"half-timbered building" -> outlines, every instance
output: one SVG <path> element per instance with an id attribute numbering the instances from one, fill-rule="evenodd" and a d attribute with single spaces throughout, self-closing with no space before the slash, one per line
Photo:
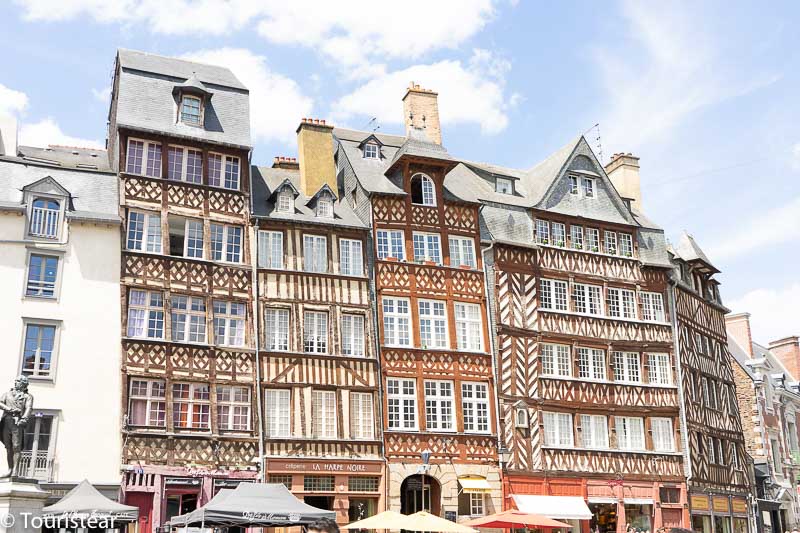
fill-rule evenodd
<path id="1" fill-rule="evenodd" d="M 138 506 L 143 530 L 150 531 L 175 515 L 202 505 L 221 488 L 257 475 L 259 445 L 254 410 L 256 365 L 252 320 L 252 278 L 249 227 L 249 157 L 250 153 L 249 92 L 228 69 L 127 50 L 119 50 L 115 64 L 109 120 L 108 142 L 111 166 L 120 176 L 120 214 L 123 220 L 121 271 L 123 409 L 123 501 Z"/>

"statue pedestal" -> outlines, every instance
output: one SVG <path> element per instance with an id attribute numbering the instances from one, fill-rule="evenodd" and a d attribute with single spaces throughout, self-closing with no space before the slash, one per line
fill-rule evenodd
<path id="1" fill-rule="evenodd" d="M 50 493 L 39 488 L 38 480 L 13 476 L 0 479 L 0 533 L 22 533 L 39 532 L 41 528 L 33 527 L 38 526 L 44 504 Z"/>

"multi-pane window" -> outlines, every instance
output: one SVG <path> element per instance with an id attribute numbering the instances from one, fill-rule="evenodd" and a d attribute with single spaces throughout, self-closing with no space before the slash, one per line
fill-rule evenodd
<path id="1" fill-rule="evenodd" d="M 363 148 L 363 157 L 366 159 L 378 159 L 378 146 L 373 143 L 366 143 Z"/>
<path id="2" fill-rule="evenodd" d="M 245 342 L 245 325 L 246 307 L 244 303 L 215 300 L 213 302 L 213 318 L 215 342 L 217 345 L 228 346 L 244 346 Z"/>
<path id="3" fill-rule="evenodd" d="M 127 331 L 127 337 L 161 339 L 164 335 L 164 310 L 163 297 L 160 292 L 131 289 L 129 296 Z"/>
<path id="4" fill-rule="evenodd" d="M 548 221 L 540 219 L 536 219 L 536 231 L 535 229 L 536 239 L 537 243 L 542 244 L 550 244 L 550 226 Z"/>
<path id="5" fill-rule="evenodd" d="M 128 142 L 126 168 L 126 172 L 130 174 L 142 174 L 144 154 L 144 142 L 139 140 L 129 139 Z"/>
<path id="6" fill-rule="evenodd" d="M 336 391 L 328 391 L 314 390 L 312 397 L 312 407 L 313 437 L 318 438 L 331 439 L 336 438 L 337 434 L 336 425 Z"/>
<path id="7" fill-rule="evenodd" d="M 614 373 L 614 380 L 618 382 L 639 383 L 641 380 L 640 355 L 636 352 L 629 352 L 613 351 Z"/>
<path id="8" fill-rule="evenodd" d="M 377 230 L 377 254 L 379 259 L 385 259 L 388 257 L 397 258 L 399 261 L 405 259 L 405 252 L 403 232 L 400 230 Z"/>
<path id="9" fill-rule="evenodd" d="M 335 477 L 331 475 L 304 475 L 303 491 L 308 492 L 333 492 L 336 490 L 335 485 Z"/>
<path id="10" fill-rule="evenodd" d="M 340 263 L 340 270 L 343 275 L 359 276 L 363 275 L 363 264 L 362 241 L 349 239 L 339 239 Z"/>
<path id="11" fill-rule="evenodd" d="M 454 393 L 453 382 L 447 381 L 439 381 L 426 380 L 424 384 L 426 423 L 427 430 L 451 431 L 455 431 Z"/>
<path id="12" fill-rule="evenodd" d="M 481 310 L 479 305 L 475 304 L 459 303 L 454 303 L 455 320 L 458 350 L 481 351 L 483 348 Z"/>
<path id="13" fill-rule="evenodd" d="M 304 235 L 304 271 L 309 272 L 315 272 L 322 273 L 327 272 L 328 267 L 327 252 L 327 240 L 325 236 L 313 235 Z"/>
<path id="14" fill-rule="evenodd" d="M 546 446 L 565 447 L 574 447 L 574 436 L 572 420 L 572 415 L 565 413 L 543 412 L 544 436 L 544 443 Z"/>
<path id="15" fill-rule="evenodd" d="M 55 293 L 58 271 L 59 258 L 55 256 L 36 254 L 30 254 L 29 259 L 25 296 L 31 296 L 47 298 L 51 298 L 55 297 Z"/>
<path id="16" fill-rule="evenodd" d="M 284 438 L 289 437 L 291 432 L 290 409 L 290 401 L 291 395 L 289 390 L 281 389 L 267 389 L 265 393 L 266 412 L 265 412 L 267 436 L 273 438 Z"/>
<path id="17" fill-rule="evenodd" d="M 239 226 L 232 226 L 212 223 L 210 226 L 211 238 L 211 250 L 212 260 L 219 261 L 224 261 L 233 263 L 237 263 L 241 262 L 242 239 L 243 229 Z"/>
<path id="18" fill-rule="evenodd" d="M 542 364 L 542 374 L 548 376 L 571 377 L 572 373 L 572 369 L 570 361 L 570 349 L 568 345 L 550 344 L 540 344 Z"/>
<path id="19" fill-rule="evenodd" d="M 651 418 L 650 420 L 654 451 L 669 452 L 673 452 L 675 448 L 673 428 L 672 420 L 668 418 Z"/>
<path id="20" fill-rule="evenodd" d="M 184 95 L 182 98 L 181 107 L 181 122 L 193 126 L 199 126 L 201 123 L 201 101 L 198 97 Z"/>
<path id="21" fill-rule="evenodd" d="M 448 348 L 447 327 L 447 321 L 444 301 L 421 300 L 418 302 L 420 335 L 420 340 L 423 348 Z"/>
<path id="22" fill-rule="evenodd" d="M 474 240 L 471 238 L 457 237 L 449 237 L 450 261 L 450 265 L 455 267 L 464 265 L 474 269 L 476 265 L 474 247 Z"/>
<path id="23" fill-rule="evenodd" d="M 540 306 L 544 309 L 549 309 L 561 311 L 568 311 L 567 292 L 568 282 L 556 280 L 542 279 L 540 283 L 541 294 L 540 295 Z"/>
<path id="24" fill-rule="evenodd" d="M 194 258 L 204 258 L 204 236 L 203 223 L 201 220 L 191 219 L 175 216 L 170 216 L 168 221 L 169 233 L 169 253 L 174 256 L 178 256 Z"/>
<path id="25" fill-rule="evenodd" d="M 496 192 L 503 194 L 513 194 L 513 182 L 509 179 L 497 177 L 495 185 L 496 185 Z"/>
<path id="26" fill-rule="evenodd" d="M 233 190 L 239 190 L 239 158 L 232 156 L 225 156 L 218 154 L 210 153 L 208 158 L 209 172 L 209 185 L 217 187 L 222 187 Z"/>
<path id="27" fill-rule="evenodd" d="M 350 399 L 351 437 L 357 439 L 374 439 L 374 416 L 373 397 L 371 393 L 355 392 L 350 392 Z"/>
<path id="28" fill-rule="evenodd" d="M 602 300 L 602 287 L 593 285 L 577 284 L 573 284 L 572 295 L 575 312 L 593 315 L 602 315 L 602 310 L 601 302 Z"/>
<path id="29" fill-rule="evenodd" d="M 126 165 L 126 172 L 130 174 L 144 175 L 157 178 L 161 177 L 162 169 L 162 149 L 161 144 L 132 139 L 129 138 Z"/>
<path id="30" fill-rule="evenodd" d="M 484 433 L 489 431 L 489 410 L 488 387 L 486 383 L 480 383 L 462 382 L 461 386 L 462 412 L 465 432 L 471 432 Z"/>
<path id="31" fill-rule="evenodd" d="M 349 476 L 348 481 L 348 491 L 353 492 L 378 492 L 380 485 L 380 478 L 375 476 Z"/>
<path id="32" fill-rule="evenodd" d="M 283 269 L 283 233 L 276 231 L 258 231 L 258 268 Z"/>
<path id="33" fill-rule="evenodd" d="M 599 229 L 595 228 L 589 228 L 587 227 L 585 232 L 586 242 L 586 249 L 593 252 L 600 252 L 600 234 Z"/>
<path id="34" fill-rule="evenodd" d="M 128 416 L 128 423 L 135 426 L 143 426 L 166 427 L 166 389 L 164 381 L 158 380 L 132 379 L 130 383 L 130 390 Z"/>
<path id="35" fill-rule="evenodd" d="M 328 218 L 333 218 L 333 201 L 331 197 L 327 194 L 323 194 L 317 200 L 315 213 L 317 217 Z"/>
<path id="36" fill-rule="evenodd" d="M 167 176 L 169 180 L 184 181 L 197 184 L 202 182 L 202 151 L 176 146 L 168 146 L 168 172 Z"/>
<path id="37" fill-rule="evenodd" d="M 632 257 L 633 253 L 633 244 L 632 235 L 628 233 L 618 233 L 619 241 L 619 250 L 621 255 L 628 257 Z"/>
<path id="38" fill-rule="evenodd" d="M 571 247 L 574 249 L 583 249 L 584 245 L 584 236 L 583 227 L 578 225 L 570 225 L 570 233 Z"/>
<path id="39" fill-rule="evenodd" d="M 388 429 L 404 429 L 417 430 L 416 387 L 416 383 L 413 379 L 387 378 Z"/>
<path id="40" fill-rule="evenodd" d="M 651 321 L 664 322 L 665 320 L 663 297 L 661 293 L 647 292 L 640 292 L 640 296 L 642 313 L 642 320 Z"/>
<path id="41" fill-rule="evenodd" d="M 568 177 L 569 183 L 569 193 L 574 195 L 578 195 L 579 193 L 578 178 L 575 176 L 570 176 Z"/>
<path id="42" fill-rule="evenodd" d="M 382 303 L 383 312 L 384 342 L 385 346 L 411 346 L 411 341 L 410 325 L 411 315 L 409 299 L 384 297 Z"/>
<path id="43" fill-rule="evenodd" d="M 202 343 L 206 341 L 206 307 L 204 298 L 183 296 L 173 294 L 171 297 L 171 324 L 172 340 L 176 342 L 183 342 Z"/>
<path id="44" fill-rule="evenodd" d="M 600 449 L 607 449 L 609 446 L 608 429 L 607 417 L 603 415 L 580 415 L 581 437 L 581 446 L 585 448 Z"/>
<path id="45" fill-rule="evenodd" d="M 552 244 L 556 246 L 563 247 L 566 245 L 566 227 L 564 223 L 553 222 L 551 227 L 552 231 Z"/>
<path id="46" fill-rule="evenodd" d="M 208 163 L 209 185 L 213 186 L 220 187 L 222 183 L 223 167 L 223 163 L 224 155 L 213 153 L 209 153 L 208 158 Z"/>
<path id="47" fill-rule="evenodd" d="M 594 179 L 590 178 L 583 177 L 581 180 L 583 192 L 584 197 L 591 198 L 595 196 L 595 186 Z"/>
<path id="48" fill-rule="evenodd" d="M 326 312 L 312 311 L 304 311 L 304 318 L 303 336 L 304 340 L 304 351 L 307 353 L 316 353 L 323 354 L 328 353 L 328 315 Z"/>
<path id="49" fill-rule="evenodd" d="M 294 203 L 294 193 L 289 186 L 285 187 L 278 193 L 276 205 L 276 210 L 279 212 L 283 212 L 288 213 L 293 211 Z"/>
<path id="50" fill-rule="evenodd" d="M 648 353 L 649 361 L 649 371 L 650 383 L 653 384 L 668 385 L 672 383 L 671 374 L 671 368 L 669 354 L 665 353 Z"/>
<path id="51" fill-rule="evenodd" d="M 202 152 L 200 151 L 188 149 L 186 153 L 186 181 L 192 183 L 202 183 Z"/>
<path id="52" fill-rule="evenodd" d="M 364 319 L 364 315 L 343 314 L 341 318 L 341 330 L 342 344 L 341 349 L 343 355 L 356 356 L 365 356 L 365 342 Z"/>
<path id="53" fill-rule="evenodd" d="M 421 174 L 416 174 L 412 177 L 411 181 L 412 203 L 428 206 L 435 206 L 435 192 L 433 180 L 428 176 Z"/>
<path id="54" fill-rule="evenodd" d="M 607 378 L 606 374 L 605 353 L 603 350 L 591 348 L 579 347 L 576 349 L 577 353 L 579 376 L 581 378 L 600 380 L 604 380 Z"/>
<path id="55" fill-rule="evenodd" d="M 267 349 L 271 351 L 288 351 L 289 347 L 289 310 L 278 308 L 267 308 L 265 311 L 265 337 Z"/>
<path id="56" fill-rule="evenodd" d="M 136 211 L 129 211 L 128 216 L 127 244 L 126 246 L 128 250 L 144 251 L 155 253 L 162 253 L 162 241 L 161 218 L 159 214 L 155 213 L 148 213 Z"/>
<path id="57" fill-rule="evenodd" d="M 619 450 L 645 450 L 644 429 L 643 419 L 637 417 L 615 416 L 615 424 L 617 439 L 617 445 Z"/>
<path id="58" fill-rule="evenodd" d="M 607 310 L 608 316 L 621 318 L 632 319 L 636 318 L 635 292 L 630 290 L 617 288 L 607 288 Z"/>
<path id="59" fill-rule="evenodd" d="M 217 386 L 216 390 L 216 394 L 218 421 L 219 430 L 242 431 L 248 431 L 250 427 L 251 392 L 249 387 L 233 386 Z"/>
<path id="60" fill-rule="evenodd" d="M 29 376 L 46 377 L 50 377 L 52 373 L 52 360 L 55 347 L 56 331 L 56 325 L 47 325 L 31 323 L 26 324 L 23 351 L 22 373 Z"/>
<path id="61" fill-rule="evenodd" d="M 239 189 L 240 172 L 240 161 L 238 157 L 234 157 L 226 156 L 225 161 L 225 170 L 223 187 L 228 189 L 237 190 Z"/>
<path id="62" fill-rule="evenodd" d="M 609 231 L 605 230 L 604 233 L 604 249 L 605 253 L 615 255 L 617 254 L 617 236 L 616 232 Z"/>
<path id="63" fill-rule="evenodd" d="M 33 236 L 54 239 L 59 235 L 60 205 L 58 201 L 52 199 L 42 198 L 37 198 L 32 203 L 30 217 L 29 233 Z"/>
<path id="64" fill-rule="evenodd" d="M 175 428 L 210 429 L 210 396 L 208 384 L 194 383 L 173 383 L 172 388 L 172 395 L 173 423 Z"/>
<path id="65" fill-rule="evenodd" d="M 441 254 L 440 235 L 438 234 L 413 232 L 414 260 L 419 262 L 424 261 L 431 261 L 439 265 L 441 264 Z"/>

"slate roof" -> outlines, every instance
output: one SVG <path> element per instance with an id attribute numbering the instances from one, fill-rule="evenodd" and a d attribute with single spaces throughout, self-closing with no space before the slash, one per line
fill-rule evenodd
<path id="1" fill-rule="evenodd" d="M 701 261 L 713 269 L 717 270 L 700 247 L 692 236 L 685 232 L 684 231 L 675 249 L 677 255 L 687 262 L 696 261 Z"/>
<path id="2" fill-rule="evenodd" d="M 18 146 L 18 155 L 22 158 L 38 164 L 45 164 L 65 168 L 88 170 L 95 170 L 103 172 L 113 172 L 109 164 L 108 154 L 106 150 L 78 147 L 58 146 L 52 145 L 46 148 L 26 146 Z"/>
<path id="3" fill-rule="evenodd" d="M 130 50 L 120 49 L 118 53 L 119 71 L 119 88 L 113 99 L 117 100 L 116 117 L 117 126 L 246 148 L 251 147 L 249 93 L 247 89 L 228 68 L 209 65 Z M 177 96 L 172 93 L 175 87 L 186 83 L 194 76 L 213 96 L 206 102 L 203 127 L 196 127 L 177 122 Z"/>

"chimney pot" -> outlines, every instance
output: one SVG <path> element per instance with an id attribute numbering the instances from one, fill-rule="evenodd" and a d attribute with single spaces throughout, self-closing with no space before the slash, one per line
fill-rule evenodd
<path id="1" fill-rule="evenodd" d="M 413 132 L 422 132 L 429 142 L 441 145 L 442 141 L 441 128 L 438 104 L 438 94 L 434 91 L 423 89 L 417 84 L 412 81 L 403 98 L 406 136 L 411 137 Z"/>

